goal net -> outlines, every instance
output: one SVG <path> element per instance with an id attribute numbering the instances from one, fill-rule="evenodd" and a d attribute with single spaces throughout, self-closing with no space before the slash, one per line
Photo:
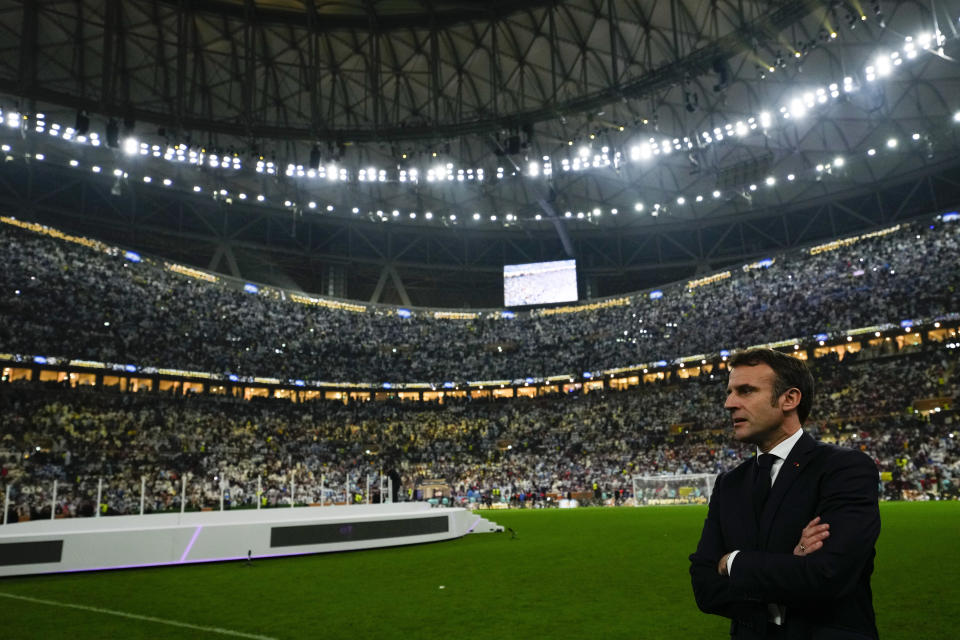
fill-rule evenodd
<path id="1" fill-rule="evenodd" d="M 645 476 L 632 478 L 633 495 L 637 506 L 656 505 L 704 504 L 709 502 L 716 476 L 715 474 L 686 474 L 669 476 Z"/>

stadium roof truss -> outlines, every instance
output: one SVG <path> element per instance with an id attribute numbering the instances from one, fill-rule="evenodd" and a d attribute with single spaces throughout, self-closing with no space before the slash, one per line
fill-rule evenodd
<path id="1" fill-rule="evenodd" d="M 117 149 L 70 149 L 47 136 L 20 135 L 0 173 L 0 200 L 18 213 L 247 278 L 323 293 L 427 305 L 499 305 L 499 273 L 504 263 L 576 257 L 591 296 L 634 290 L 953 205 L 958 199 L 959 2 L 899 2 L 676 0 L 491 0 L 367 0 L 361 3 L 283 0 L 37 0 L 0 2 L 0 107 L 71 124 L 80 108 L 89 112 L 93 131 L 115 117 L 144 141 L 197 145 L 242 157 L 249 167 L 260 157 L 301 164 L 335 162 L 354 176 L 345 181 L 309 181 L 283 175 L 181 166 L 169 168 L 172 190 L 128 178 L 147 171 Z M 397 171 L 444 163 L 485 169 L 485 180 L 399 181 Z M 66 160 L 124 169 L 121 177 L 77 172 Z M 561 161 L 598 156 L 604 147 L 607 163 L 566 171 Z M 389 169 L 388 180 L 360 182 L 355 172 L 366 166 Z M 222 193 L 263 193 L 271 206 L 215 197 Z M 654 157 L 630 157 L 643 144 L 654 146 Z M 933 46 L 920 47 L 920 34 L 933 34 Z M 907 42 L 916 42 L 918 55 L 907 59 Z"/>

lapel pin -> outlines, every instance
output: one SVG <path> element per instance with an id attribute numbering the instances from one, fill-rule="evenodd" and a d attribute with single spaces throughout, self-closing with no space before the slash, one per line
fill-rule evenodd
<path id="1" fill-rule="evenodd" d="M 799 462 L 794 462 L 794 466 L 795 468 L 799 468 L 800 466 Z"/>

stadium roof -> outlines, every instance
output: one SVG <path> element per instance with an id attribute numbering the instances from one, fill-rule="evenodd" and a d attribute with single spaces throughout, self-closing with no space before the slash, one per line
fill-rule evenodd
<path id="1" fill-rule="evenodd" d="M 497 305 L 502 264 L 577 257 L 586 295 L 605 295 L 638 289 L 956 204 L 960 196 L 958 26 L 960 2 L 702 2 L 687 0 L 454 1 L 370 0 L 361 3 L 282 0 L 101 0 L 0 2 L 0 109 L 24 117 L 21 136 L 7 125 L 0 136 L 10 150 L 0 178 L 0 202 L 22 216 L 93 233 L 108 240 L 254 279 L 349 297 L 441 306 Z M 64 142 L 49 123 L 74 126 L 81 108 L 104 142 L 111 117 L 116 121 L 119 149 Z M 179 145 L 204 157 L 195 164 L 161 156 Z M 147 145 L 145 155 L 123 153 L 127 136 Z M 36 113 L 43 113 L 47 127 L 35 127 Z"/>

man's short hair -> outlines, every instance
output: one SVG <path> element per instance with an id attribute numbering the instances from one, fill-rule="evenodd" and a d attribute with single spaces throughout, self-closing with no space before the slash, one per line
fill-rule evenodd
<path id="1" fill-rule="evenodd" d="M 814 382 L 812 374 L 804 362 L 790 355 L 768 348 L 756 348 L 737 354 L 730 360 L 729 367 L 733 368 L 739 366 L 755 366 L 762 363 L 771 367 L 775 374 L 772 404 L 776 405 L 777 400 L 783 393 L 792 388 L 797 388 L 801 393 L 801 399 L 796 411 L 801 424 L 805 422 L 812 408 L 814 392 Z"/>

